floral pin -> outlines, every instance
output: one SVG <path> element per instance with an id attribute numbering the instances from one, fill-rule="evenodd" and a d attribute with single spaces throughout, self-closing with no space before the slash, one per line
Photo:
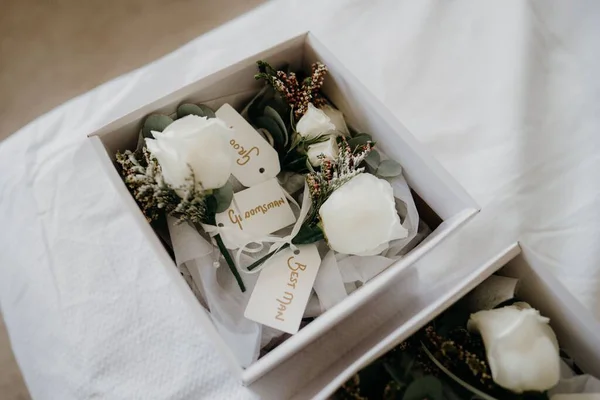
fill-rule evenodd
<path id="1" fill-rule="evenodd" d="M 135 152 L 128 150 L 116 156 L 126 183 L 147 219 L 151 222 L 170 215 L 193 225 L 197 230 L 202 231 L 202 224 L 216 225 L 216 213 L 225 211 L 229 206 L 233 197 L 232 187 L 228 184 L 234 159 L 229 142 L 231 131 L 208 107 L 185 104 L 178 108 L 177 114 L 179 118 L 173 121 L 170 117 L 158 114 L 151 115 L 146 120 L 142 129 L 144 140 Z M 216 234 L 214 238 L 220 251 L 234 276 L 241 290 L 245 292 L 245 286 L 231 256 L 224 244 L 220 234 Z"/>

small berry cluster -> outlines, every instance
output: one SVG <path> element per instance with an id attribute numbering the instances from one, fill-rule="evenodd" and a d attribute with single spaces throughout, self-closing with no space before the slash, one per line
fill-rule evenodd
<path id="1" fill-rule="evenodd" d="M 460 344 L 450 339 L 440 336 L 430 324 L 425 330 L 425 336 L 428 340 L 437 350 L 436 358 L 441 355 L 443 360 L 445 360 L 446 367 L 450 367 L 450 364 L 460 365 L 461 364 L 467 367 L 480 384 L 489 389 L 493 389 L 494 385 L 489 367 L 485 360 L 480 359 L 478 355 L 464 348 L 468 343 Z"/>
<path id="2" fill-rule="evenodd" d="M 308 104 L 312 102 L 314 106 L 320 107 L 327 103 L 320 91 L 325 79 L 328 69 L 324 64 L 317 62 L 312 65 L 312 70 L 311 75 L 305 78 L 300 85 L 296 74 L 293 72 L 275 71 L 269 64 L 263 61 L 259 61 L 258 65 L 261 72 L 255 76 L 257 80 L 263 78 L 268 82 L 279 92 L 294 111 L 294 114 L 297 119 L 301 118 L 308 109 Z"/>

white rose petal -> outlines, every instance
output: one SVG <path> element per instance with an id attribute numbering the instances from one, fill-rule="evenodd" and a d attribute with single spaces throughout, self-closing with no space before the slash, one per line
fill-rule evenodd
<path id="1" fill-rule="evenodd" d="M 319 210 L 322 225 L 328 243 L 331 248 L 339 253 L 359 255 L 373 255 L 378 254 L 387 249 L 390 241 L 407 237 L 408 231 L 402 226 L 395 207 L 395 201 L 392 187 L 388 182 L 365 172 L 356 176 L 335 191 L 331 195 L 322 205 Z"/>
<path id="2" fill-rule="evenodd" d="M 316 167 L 322 165 L 322 159 L 318 156 L 323 155 L 327 159 L 332 160 L 336 159 L 339 153 L 338 144 L 337 146 L 336 136 L 331 135 L 328 140 L 318 143 L 309 146 L 307 150 L 307 154 L 309 161 L 311 165 Z"/>
<path id="3" fill-rule="evenodd" d="M 330 120 L 334 125 L 337 132 L 345 136 L 349 135 L 349 130 L 346 124 L 343 113 L 337 109 L 329 105 L 325 105 L 322 110 L 330 119 Z"/>
<path id="4" fill-rule="evenodd" d="M 526 303 L 516 303 L 513 305 L 497 309 L 480 311 L 471 315 L 468 324 L 469 330 L 478 331 L 482 336 L 486 350 L 487 359 L 492 373 L 493 380 L 499 385 L 516 393 L 521 393 L 525 391 L 544 391 L 553 387 L 558 383 L 560 376 L 560 360 L 558 343 L 555 335 L 549 324 L 549 319 L 541 316 L 538 310 L 532 308 Z"/>
<path id="5" fill-rule="evenodd" d="M 307 112 L 301 117 L 296 126 L 296 131 L 302 136 L 306 138 L 314 138 L 320 135 L 336 129 L 336 126 L 331 121 L 329 117 L 321 110 L 317 108 L 311 103 L 309 103 Z"/>
<path id="6" fill-rule="evenodd" d="M 232 136 L 232 132 L 223 121 L 217 118 L 209 118 L 193 115 L 188 115 L 173 122 L 162 132 L 152 132 L 154 139 L 146 138 L 147 149 L 154 155 L 160 164 L 165 182 L 175 189 L 181 197 L 184 193 L 178 189 L 186 185 L 193 170 L 197 190 L 203 190 L 219 188 L 225 185 L 231 174 L 235 155 L 229 143 Z"/>
<path id="7" fill-rule="evenodd" d="M 157 140 L 146 138 L 146 142 L 147 148 L 150 152 L 158 161 L 161 167 L 163 177 L 166 183 L 174 188 L 183 187 L 186 183 L 186 179 L 190 173 L 189 167 L 180 161 L 180 157 L 177 153 L 176 148 L 170 144 L 168 138 Z M 155 137 L 161 132 L 153 132 Z"/>

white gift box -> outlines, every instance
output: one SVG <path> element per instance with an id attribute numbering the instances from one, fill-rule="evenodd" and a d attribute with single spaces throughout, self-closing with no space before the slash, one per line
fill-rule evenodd
<path id="1" fill-rule="evenodd" d="M 292 356 L 385 289 L 408 266 L 412 264 L 476 213 L 479 208 L 475 202 L 406 129 L 312 34 L 308 33 L 289 40 L 204 78 L 141 108 L 111 123 L 89 136 L 106 170 L 124 204 L 135 216 L 139 227 L 146 235 L 156 254 L 178 284 L 180 294 L 195 310 L 200 321 L 230 364 L 233 371 L 245 385 L 253 382 Z M 172 114 L 180 103 L 203 103 L 215 109 L 227 102 L 239 110 L 260 90 L 262 83 L 254 79 L 257 60 L 265 60 L 275 66 L 288 63 L 295 69 L 308 68 L 317 60 L 327 65 L 329 70 L 323 92 L 345 115 L 349 125 L 371 134 L 387 155 L 402 165 L 405 177 L 416 195 L 415 200 L 421 216 L 434 231 L 417 247 L 343 301 L 324 313 L 279 346 L 245 369 L 240 367 L 232 353 L 213 326 L 210 317 L 194 296 L 175 266 L 173 261 L 148 223 L 124 184 L 114 164 L 115 154 L 119 151 L 135 148 L 142 122 L 147 115 L 156 112 Z"/>
<path id="2" fill-rule="evenodd" d="M 557 335 L 559 344 L 584 372 L 599 377 L 600 373 L 600 324 L 561 284 L 544 265 L 543 261 L 534 254 L 530 254 L 525 248 L 523 252 L 516 242 L 485 264 L 442 291 L 436 292 L 435 299 L 422 307 L 420 311 L 408 317 L 402 314 L 395 317 L 380 331 L 362 339 L 359 345 L 347 352 L 324 372 L 311 381 L 297 387 L 293 393 L 271 384 L 269 388 L 261 387 L 256 389 L 264 398 L 325 399 L 329 397 L 344 383 L 356 373 L 404 341 L 493 274 L 511 277 L 519 279 L 517 296 L 539 310 L 542 315 L 550 318 L 550 324 Z"/>

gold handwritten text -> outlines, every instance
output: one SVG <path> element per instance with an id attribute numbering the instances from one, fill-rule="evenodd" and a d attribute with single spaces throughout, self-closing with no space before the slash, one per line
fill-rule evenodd
<path id="1" fill-rule="evenodd" d="M 277 314 L 275 318 L 281 321 L 285 321 L 284 316 L 284 312 L 286 311 L 287 307 L 292 301 L 294 296 L 293 293 L 289 292 L 286 291 L 282 297 L 284 299 L 277 298 L 276 300 L 279 304 L 277 310 Z"/>
<path id="2" fill-rule="evenodd" d="M 285 200 L 282 198 L 260 205 L 246 211 L 245 210 L 244 217 L 246 219 L 250 219 L 251 217 L 260 213 L 265 214 L 269 211 L 268 210 L 280 207 L 285 204 Z"/>
<path id="3" fill-rule="evenodd" d="M 240 230 L 244 230 L 243 221 L 251 219 L 254 216 L 261 214 L 267 214 L 271 210 L 285 205 L 285 199 L 282 197 L 267 203 L 265 203 L 254 207 L 239 214 L 238 215 L 232 207 L 227 212 L 230 221 L 233 225 L 237 225 Z"/>
<path id="4" fill-rule="evenodd" d="M 252 147 L 247 150 L 233 139 L 231 139 L 230 144 L 237 152 L 240 157 L 236 161 L 238 165 L 243 165 L 247 164 L 250 160 L 253 153 L 257 156 L 260 154 L 259 148 L 255 146 Z"/>
<path id="5" fill-rule="evenodd" d="M 289 281 L 286 285 L 293 289 L 289 289 L 295 291 L 299 276 L 299 271 L 305 271 L 308 265 L 295 261 L 295 256 L 290 256 L 287 261 L 287 264 L 290 271 L 290 276 Z M 275 319 L 282 321 L 285 321 L 285 317 L 284 313 L 289 305 L 292 303 L 294 296 L 293 292 L 285 291 L 283 295 L 279 298 L 276 298 L 277 303 L 277 313 Z"/>
<path id="6" fill-rule="evenodd" d="M 235 212 L 232 208 L 228 211 L 228 215 L 231 222 L 238 225 L 240 230 L 244 230 L 243 229 L 241 222 L 242 221 L 240 216 L 235 214 Z"/>

